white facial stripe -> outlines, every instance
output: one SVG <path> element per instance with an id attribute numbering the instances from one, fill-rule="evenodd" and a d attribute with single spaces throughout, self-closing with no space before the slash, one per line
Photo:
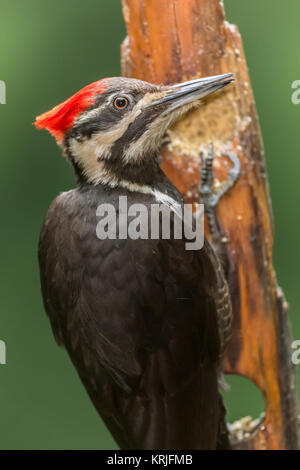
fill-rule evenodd
<path id="1" fill-rule="evenodd" d="M 103 131 L 93 135 L 90 139 L 85 139 L 82 141 L 78 141 L 75 139 L 70 139 L 70 150 L 75 159 L 84 170 L 85 173 L 88 177 L 97 178 L 101 171 L 101 165 L 99 165 L 99 161 L 109 158 L 111 148 L 115 141 L 121 137 L 127 129 L 133 118 L 131 113 L 130 113 L 108 131 Z M 139 108 L 134 114 L 136 116 L 141 112 Z"/>
<path id="2" fill-rule="evenodd" d="M 158 97 L 158 93 L 147 93 L 125 116 L 110 129 L 93 134 L 90 139 L 84 138 L 82 141 L 71 138 L 69 142 L 71 154 L 79 165 L 88 181 L 93 184 L 103 183 L 112 187 L 120 186 L 132 192 L 138 192 L 146 194 L 152 194 L 159 203 L 168 204 L 172 206 L 175 202 L 172 198 L 148 186 L 139 185 L 122 180 L 111 172 L 108 171 L 104 164 L 111 156 L 111 150 L 115 142 L 122 137 L 130 125 L 140 114 L 146 105 L 150 103 Z M 158 117 L 149 127 L 139 139 L 131 143 L 127 149 L 120 156 L 124 161 L 124 165 L 133 162 L 142 164 L 143 155 L 158 150 L 161 144 L 161 139 L 167 129 L 176 119 L 194 105 L 187 105 L 187 106 L 177 110 L 167 117 Z M 99 108 L 92 110 L 77 121 L 84 122 L 97 115 L 101 109 L 105 104 Z"/>
<path id="3" fill-rule="evenodd" d="M 112 96 L 108 96 L 107 100 L 99 107 L 93 109 L 88 111 L 80 116 L 75 120 L 75 124 L 78 125 L 89 121 L 94 118 L 96 118 L 100 116 L 102 111 L 105 109 L 112 99 Z M 139 115 L 141 111 L 141 107 L 142 107 L 148 104 L 154 99 L 154 95 L 150 93 L 147 93 L 143 98 L 143 99 L 138 102 L 130 114 L 133 114 L 133 120 Z M 135 115 L 135 111 L 139 111 L 137 115 Z M 155 94 L 155 99 L 157 99 L 157 94 Z M 122 121 L 125 120 L 126 116 L 125 117 Z M 129 123 L 132 122 L 131 120 Z"/>
<path id="4" fill-rule="evenodd" d="M 131 192 L 135 192 L 152 195 L 156 199 L 157 203 L 167 205 L 175 210 L 179 208 L 180 204 L 175 200 L 171 197 L 150 186 L 146 185 L 141 185 L 124 180 L 119 180 L 115 178 L 113 174 L 104 168 L 104 162 L 98 162 L 99 167 L 100 166 L 101 170 L 100 174 L 96 175 L 88 175 L 86 172 L 85 174 L 88 178 L 88 182 L 95 184 L 101 184 L 106 185 L 112 188 L 121 187 Z"/>
<path id="5" fill-rule="evenodd" d="M 123 154 L 123 158 L 125 163 L 137 161 L 142 155 L 147 153 L 151 150 L 155 151 L 159 148 L 161 143 L 161 139 L 171 120 L 171 117 L 167 122 L 165 118 L 157 118 L 142 135 L 139 139 L 133 142 L 124 150 Z"/>
<path id="6" fill-rule="evenodd" d="M 139 139 L 133 142 L 124 150 L 123 154 L 123 158 L 126 163 L 132 162 L 139 161 L 143 155 L 151 151 L 158 151 L 161 145 L 161 140 L 167 129 L 182 115 L 190 109 L 197 105 L 193 103 L 178 109 L 166 117 L 162 116 L 157 118 L 142 135 Z"/>
<path id="7" fill-rule="evenodd" d="M 95 167 L 91 166 L 85 166 L 83 169 L 83 173 L 89 183 L 94 184 L 102 184 L 110 186 L 112 188 L 118 187 L 118 180 L 112 173 L 107 170 L 104 166 L 105 165 L 103 161 L 97 161 Z"/>
<path id="8" fill-rule="evenodd" d="M 82 141 L 78 141 L 75 139 L 70 139 L 70 149 L 73 156 L 83 170 L 89 181 L 96 181 L 100 178 L 101 180 L 103 170 L 102 166 L 99 164 L 101 160 L 105 160 L 109 158 L 111 149 L 115 141 L 122 137 L 132 122 L 138 117 L 145 105 L 152 101 L 154 98 L 151 93 L 147 93 L 135 106 L 131 111 L 124 116 L 125 117 L 110 129 L 105 131 L 101 131 L 96 134 L 92 135 L 90 139 L 83 139 Z M 98 108 L 89 112 L 76 122 L 83 122 L 92 116 L 97 116 L 100 108 Z"/>
<path id="9" fill-rule="evenodd" d="M 101 175 L 101 171 L 103 171 L 101 167 L 101 163 L 99 160 L 97 155 L 101 156 L 101 159 L 104 160 L 110 156 L 110 149 L 111 145 L 103 143 L 98 143 L 96 139 L 91 139 L 80 142 L 74 139 L 70 139 L 70 150 L 75 160 L 80 166 L 89 181 L 95 180 Z"/>
<path id="10" fill-rule="evenodd" d="M 131 192 L 135 192 L 152 195 L 159 204 L 164 204 L 172 207 L 175 212 L 181 206 L 173 198 L 148 185 L 141 185 L 124 180 L 120 180 L 115 177 L 113 173 L 106 169 L 104 161 L 99 161 L 90 155 L 94 156 L 95 149 L 91 152 L 85 147 L 80 149 L 80 155 L 82 155 L 82 159 L 77 157 L 77 160 L 82 164 L 83 172 L 90 184 L 101 184 L 106 185 L 112 188 L 121 187 Z M 74 156 L 78 150 L 77 146 L 82 144 L 73 139 L 71 143 L 71 149 Z M 103 152 L 109 148 L 104 146 L 101 150 L 103 158 Z M 97 149 L 99 149 L 98 145 Z"/>
<path id="11" fill-rule="evenodd" d="M 76 119 L 74 124 L 79 125 L 85 123 L 83 122 L 87 122 L 92 119 L 98 117 L 107 105 L 110 99 L 109 97 L 101 106 L 88 111 L 83 114 Z"/>

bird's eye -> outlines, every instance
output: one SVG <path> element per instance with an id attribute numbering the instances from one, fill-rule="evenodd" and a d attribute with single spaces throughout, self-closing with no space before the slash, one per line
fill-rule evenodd
<path id="1" fill-rule="evenodd" d="M 115 98 L 113 103 L 115 108 L 119 110 L 126 109 L 129 103 L 129 102 L 127 98 L 122 96 L 120 96 Z"/>

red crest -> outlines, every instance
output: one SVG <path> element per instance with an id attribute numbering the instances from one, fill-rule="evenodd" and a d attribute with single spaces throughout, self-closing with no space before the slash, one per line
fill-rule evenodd
<path id="1" fill-rule="evenodd" d="M 51 110 L 37 117 L 35 122 L 33 124 L 39 129 L 46 129 L 54 136 L 58 144 L 62 143 L 66 132 L 72 127 L 77 116 L 78 116 L 90 106 L 94 103 L 95 97 L 106 89 L 105 80 L 99 80 L 85 87 L 64 102 L 56 106 Z"/>

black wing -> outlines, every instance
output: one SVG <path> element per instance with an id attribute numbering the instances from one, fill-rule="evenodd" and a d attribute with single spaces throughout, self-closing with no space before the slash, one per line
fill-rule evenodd
<path id="1" fill-rule="evenodd" d="M 224 308 L 226 285 L 216 259 L 207 241 L 200 252 L 186 251 L 181 240 L 98 241 L 95 232 L 95 210 L 88 211 L 75 190 L 62 196 L 50 207 L 40 238 L 39 255 L 42 289 L 45 306 L 57 341 L 65 346 L 95 406 L 121 448 L 128 449 L 215 449 L 223 414 L 218 389 L 218 370 L 223 338 L 219 334 L 222 317 L 228 322 L 230 307 Z"/>

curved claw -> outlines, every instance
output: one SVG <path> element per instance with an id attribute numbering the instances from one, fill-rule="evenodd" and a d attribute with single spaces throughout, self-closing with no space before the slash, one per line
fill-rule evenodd
<path id="1" fill-rule="evenodd" d="M 210 232 L 212 233 L 217 231 L 217 224 L 215 214 L 215 208 L 222 197 L 222 196 L 232 188 L 236 182 L 240 174 L 241 165 L 237 155 L 230 153 L 225 153 L 230 159 L 234 166 L 229 169 L 227 179 L 216 188 L 213 188 L 213 183 L 214 179 L 213 174 L 213 145 L 210 143 L 208 154 L 206 159 L 203 152 L 200 153 L 202 165 L 201 166 L 201 172 L 199 190 L 201 201 L 204 205 L 208 217 L 210 228 Z"/>

